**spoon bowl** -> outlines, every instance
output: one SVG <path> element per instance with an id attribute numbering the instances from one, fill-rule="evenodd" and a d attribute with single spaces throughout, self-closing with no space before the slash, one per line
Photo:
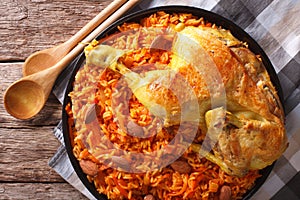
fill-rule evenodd
<path id="1" fill-rule="evenodd" d="M 24 63 L 23 68 L 23 76 L 27 76 L 41 71 L 49 68 L 53 66 L 58 62 L 65 56 L 67 55 L 67 54 L 73 46 L 72 45 L 68 45 L 68 43 L 64 43 L 57 46 L 47 49 L 42 50 L 34 53 L 27 58 Z"/>
<path id="2" fill-rule="evenodd" d="M 21 119 L 28 119 L 36 115 L 43 107 L 51 91 L 56 79 L 59 74 L 83 47 L 77 46 L 73 51 L 53 66 L 45 70 L 26 76 L 15 82 L 11 86 L 6 89 L 4 96 L 4 105 L 8 113 L 16 118 Z"/>
<path id="3" fill-rule="evenodd" d="M 37 52 L 28 58 L 23 67 L 23 71 L 24 77 L 14 83 L 5 91 L 4 98 L 4 105 L 7 112 L 17 119 L 28 119 L 36 115 L 43 107 L 59 74 L 83 49 L 85 45 L 84 44 L 89 42 L 97 36 L 102 31 L 122 15 L 129 9 L 139 2 L 139 0 L 115 0 L 108 7 L 101 12 L 92 20 L 78 32 L 66 42 L 55 47 Z M 90 33 L 84 40 L 80 40 L 89 33 Z M 112 14 L 104 23 L 103 21 L 111 14 Z M 118 11 L 117 9 L 122 5 L 123 5 Z M 103 23 L 99 25 L 102 21 Z"/>
<path id="4" fill-rule="evenodd" d="M 35 115 L 41 110 L 44 105 L 45 99 L 46 98 L 44 92 L 43 88 L 40 85 L 33 81 L 29 80 L 22 80 L 17 82 L 9 87 L 4 95 L 5 96 L 4 100 L 4 104 L 6 109 L 8 113 L 15 117 L 19 119 L 26 119 L 30 118 Z"/>

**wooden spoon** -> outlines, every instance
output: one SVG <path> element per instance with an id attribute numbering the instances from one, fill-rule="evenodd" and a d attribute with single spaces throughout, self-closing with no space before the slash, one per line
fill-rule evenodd
<path id="1" fill-rule="evenodd" d="M 45 70 L 26 76 L 15 82 L 8 88 L 4 94 L 4 105 L 8 113 L 16 118 L 21 119 L 26 119 L 30 118 L 38 113 L 43 107 L 51 91 L 57 77 L 60 73 L 71 60 L 76 56 L 75 50 L 78 54 L 83 47 L 77 46 L 65 57 L 53 66 Z"/>
<path id="2" fill-rule="evenodd" d="M 7 112 L 16 118 L 21 119 L 28 119 L 36 115 L 43 107 L 48 97 L 57 78 L 60 73 L 83 49 L 85 45 L 84 44 L 89 42 L 93 39 L 102 31 L 121 16 L 138 2 L 141 0 L 129 0 L 119 9 L 100 25 L 81 42 L 64 57 L 54 65 L 49 68 L 30 75 L 26 76 L 15 82 L 9 87 L 7 89 L 4 94 L 4 105 Z"/>
<path id="3" fill-rule="evenodd" d="M 34 53 L 26 59 L 23 68 L 23 76 L 27 76 L 32 74 L 43 70 L 53 66 L 65 56 L 84 38 L 94 29 L 122 5 L 127 1 L 125 0 L 115 0 L 104 9 L 94 18 L 88 23 L 78 32 L 67 41 L 57 46 L 47 49 L 42 50 Z"/>

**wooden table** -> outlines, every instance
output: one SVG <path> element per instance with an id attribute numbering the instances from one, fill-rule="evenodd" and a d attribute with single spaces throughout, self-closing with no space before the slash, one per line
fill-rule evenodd
<path id="1" fill-rule="evenodd" d="M 38 0 L 33 1 L 23 0 L 1 0 L 0 5 L 0 119 L 0 199 L 87 199 L 83 195 L 66 182 L 53 170 L 48 165 L 49 159 L 53 156 L 60 144 L 53 134 L 53 129 L 57 124 L 61 118 L 61 106 L 57 99 L 51 94 L 43 110 L 35 117 L 29 120 L 24 121 L 15 119 L 6 113 L 3 104 L 3 94 L 7 87 L 13 82 L 22 77 L 22 65 L 25 59 L 32 53 L 61 43 L 65 41 L 74 34 L 90 20 L 111 2 L 111 0 Z"/>

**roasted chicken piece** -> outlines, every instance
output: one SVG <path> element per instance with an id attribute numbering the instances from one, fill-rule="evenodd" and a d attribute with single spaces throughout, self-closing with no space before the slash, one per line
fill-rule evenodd
<path id="1" fill-rule="evenodd" d="M 278 96 L 262 63 L 244 44 L 236 40 L 229 32 L 221 29 L 205 27 L 187 27 L 180 32 L 175 41 L 172 50 L 174 54 L 170 67 L 178 69 L 179 73 L 184 73 L 191 68 L 199 73 L 190 74 L 186 76 L 189 83 L 195 88 L 195 92 L 200 106 L 204 103 L 213 107 L 200 108 L 200 115 L 205 117 L 205 128 L 202 120 L 200 120 L 201 129 L 206 130 L 206 139 L 202 145 L 202 150 L 198 151 L 208 159 L 217 164 L 226 172 L 231 175 L 242 176 L 246 174 L 249 170 L 261 169 L 271 164 L 280 157 L 287 147 L 287 140 L 284 125 L 284 114 Z M 218 82 L 224 87 L 226 99 L 226 103 L 221 106 L 209 104 L 207 101 L 211 101 L 220 102 L 224 100 L 222 88 L 218 87 Z M 221 83 L 213 80 L 221 77 Z M 218 72 L 220 77 L 217 74 L 214 70 Z M 211 72 L 213 75 L 209 77 Z M 208 94 L 210 98 L 206 98 Z"/>
<path id="2" fill-rule="evenodd" d="M 191 88 L 185 78 L 175 70 L 168 67 L 170 66 L 158 67 L 163 69 L 154 70 L 141 73 L 134 72 L 118 61 L 119 57 L 124 56 L 126 52 L 107 45 L 98 45 L 95 47 L 88 46 L 85 50 L 87 64 L 90 65 L 100 66 L 105 69 L 106 67 L 123 75 L 122 78 L 127 82 L 128 86 L 140 102 L 154 115 L 162 119 L 166 127 L 179 124 L 184 121 L 194 122 L 198 122 L 199 115 L 198 108 L 198 101 L 193 90 Z"/>
<path id="3" fill-rule="evenodd" d="M 163 119 L 165 126 L 177 125 L 185 121 L 197 122 L 202 133 L 207 133 L 201 148 L 200 144 L 193 144 L 193 149 L 206 158 L 220 166 L 226 173 L 237 176 L 243 176 L 250 170 L 261 169 L 271 164 L 280 157 L 287 147 L 287 140 L 284 125 L 284 113 L 275 89 L 272 84 L 267 72 L 259 58 L 250 51 L 245 44 L 236 39 L 229 31 L 218 28 L 206 27 L 192 27 L 188 26 L 176 34 L 171 50 L 173 54 L 170 64 L 164 69 L 151 71 L 141 74 L 131 71 L 114 59 L 113 64 L 107 65 L 112 69 L 121 72 L 136 98 L 155 115 Z M 121 56 L 119 51 L 113 55 Z M 110 47 L 108 53 L 114 51 Z M 93 49 L 104 48 L 100 46 Z M 90 62 L 98 62 L 94 60 Z"/>

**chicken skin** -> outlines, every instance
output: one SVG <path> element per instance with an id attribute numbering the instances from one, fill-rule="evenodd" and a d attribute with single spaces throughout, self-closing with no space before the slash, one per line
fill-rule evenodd
<path id="1" fill-rule="evenodd" d="M 166 127 L 177 125 L 183 122 L 197 122 L 202 133 L 205 133 L 205 141 L 192 143 L 193 150 L 220 166 L 225 172 L 231 175 L 242 177 L 250 170 L 262 169 L 270 165 L 283 154 L 288 144 L 284 126 L 284 113 L 278 95 L 260 58 L 251 52 L 246 44 L 236 39 L 229 31 L 215 27 L 198 27 L 188 26 L 174 34 L 171 47 L 172 57 L 170 63 L 163 69 L 155 70 L 139 74 L 130 70 L 120 63 L 114 61 L 110 68 L 121 73 L 124 77 L 135 96 L 153 114 L 161 118 Z"/>

